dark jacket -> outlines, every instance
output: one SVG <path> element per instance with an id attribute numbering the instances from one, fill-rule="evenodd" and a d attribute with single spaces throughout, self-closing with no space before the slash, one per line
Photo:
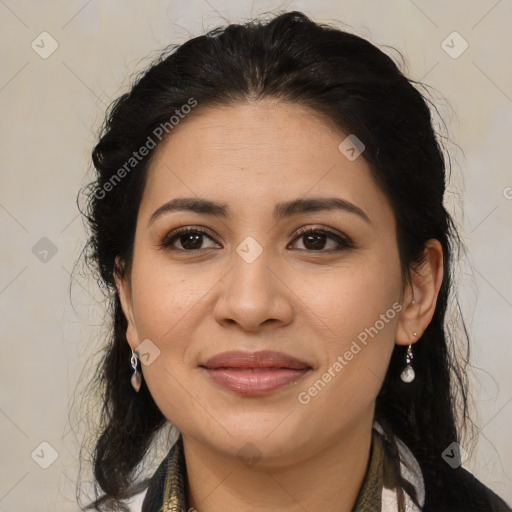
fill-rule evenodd
<path id="1" fill-rule="evenodd" d="M 439 483 L 437 490 L 433 491 L 427 492 L 423 512 L 508 512 L 512 510 L 505 502 L 490 489 L 481 482 L 472 474 L 462 467 L 453 470 L 453 479 L 448 482 Z"/>

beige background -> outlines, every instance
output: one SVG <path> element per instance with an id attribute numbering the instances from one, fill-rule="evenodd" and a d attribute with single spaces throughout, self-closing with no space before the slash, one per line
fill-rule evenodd
<path id="1" fill-rule="evenodd" d="M 87 412 L 81 405 L 73 415 L 68 412 L 85 359 L 101 340 L 102 309 L 94 282 L 77 272 L 70 274 L 84 242 L 84 229 L 74 201 L 78 190 L 90 177 L 90 152 L 106 106 L 126 89 L 133 74 L 142 70 L 164 45 L 185 40 L 227 20 L 238 21 L 276 8 L 301 10 L 323 22 L 338 20 L 378 45 L 392 45 L 405 53 L 411 77 L 432 85 L 453 142 L 447 146 L 453 157 L 453 177 L 447 204 L 460 223 L 470 253 L 463 264 L 460 292 L 471 335 L 474 393 L 478 403 L 480 435 L 470 458 L 463 464 L 512 503 L 512 445 L 509 438 L 512 415 L 511 343 L 512 277 L 509 266 L 512 259 L 512 179 L 510 155 L 512 125 L 511 0 L 448 1 L 444 0 L 342 1 L 238 2 L 234 0 L 154 1 L 91 0 L 57 1 L 0 0 L 0 141 L 0 226 L 3 233 L 0 254 L 0 300 L 2 344 L 0 400 L 0 511 L 78 511 L 73 492 L 78 468 L 78 442 L 83 425 L 77 422 Z M 56 51 L 44 60 L 31 46 L 45 30 L 59 43 Z M 450 57 L 441 44 L 455 30 L 470 46 L 457 58 Z M 462 39 L 447 40 L 452 52 L 462 49 Z M 58 458 L 45 470 L 39 465 L 51 462 L 52 447 Z"/>

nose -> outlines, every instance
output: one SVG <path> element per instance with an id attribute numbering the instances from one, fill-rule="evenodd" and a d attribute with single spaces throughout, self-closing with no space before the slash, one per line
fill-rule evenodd
<path id="1" fill-rule="evenodd" d="M 280 272 L 275 261 L 271 261 L 270 256 L 264 251 L 257 259 L 251 262 L 247 261 L 236 252 L 233 257 L 233 267 L 219 284 L 219 296 L 213 311 L 215 320 L 221 324 L 230 325 L 236 324 L 240 329 L 249 332 L 256 332 L 262 329 L 281 327 L 290 323 L 293 317 L 292 299 L 294 295 L 287 284 L 282 271 Z"/>

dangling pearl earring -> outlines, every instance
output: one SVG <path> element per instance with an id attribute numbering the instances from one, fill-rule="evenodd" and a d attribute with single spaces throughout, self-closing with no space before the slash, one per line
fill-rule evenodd
<path id="1" fill-rule="evenodd" d="M 137 353 L 132 350 L 132 353 L 130 362 L 132 367 L 134 371 L 131 377 L 131 384 L 135 392 L 139 392 L 141 385 L 141 375 L 139 371 L 137 369 L 138 358 L 137 357 Z"/>
<path id="2" fill-rule="evenodd" d="M 406 364 L 405 368 L 401 371 L 401 380 L 406 383 L 412 382 L 415 378 L 415 374 L 414 370 L 410 364 L 413 358 L 412 348 L 412 344 L 410 344 L 407 351 L 406 358 Z M 417 334 L 418 333 L 414 332 L 413 334 L 416 338 Z"/>

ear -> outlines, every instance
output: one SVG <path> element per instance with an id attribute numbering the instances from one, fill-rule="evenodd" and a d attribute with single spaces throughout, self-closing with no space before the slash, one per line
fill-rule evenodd
<path id="1" fill-rule="evenodd" d="M 396 338 L 396 343 L 400 345 L 408 345 L 417 341 L 430 323 L 435 311 L 438 295 L 443 279 L 443 254 L 442 247 L 439 241 L 435 239 L 430 239 L 425 243 L 424 254 L 424 261 L 419 268 L 411 270 L 411 285 L 404 294 L 403 309 L 400 316 Z"/>
<path id="2" fill-rule="evenodd" d="M 114 277 L 120 300 L 122 309 L 128 324 L 127 326 L 126 337 L 129 344 L 133 351 L 140 344 L 134 319 L 133 306 L 131 288 L 131 283 L 129 277 L 124 270 L 123 265 L 119 257 L 115 258 Z"/>

